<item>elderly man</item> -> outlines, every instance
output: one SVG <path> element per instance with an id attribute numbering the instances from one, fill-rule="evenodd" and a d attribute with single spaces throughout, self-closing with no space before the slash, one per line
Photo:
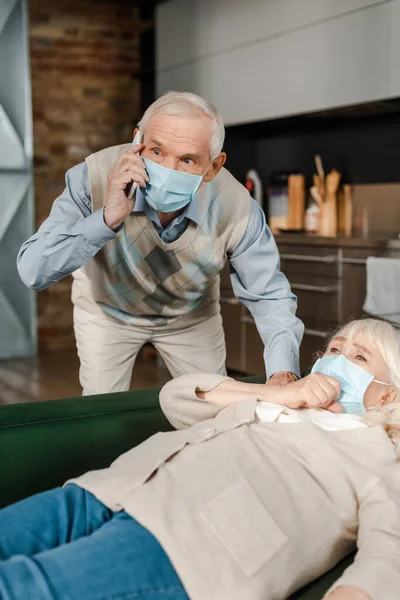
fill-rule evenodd
<path id="1" fill-rule="evenodd" d="M 80 363 L 80 379 L 84 395 L 128 390 L 135 358 L 143 344 L 150 341 L 158 349 L 173 377 L 200 371 L 224 374 L 226 351 L 219 304 L 219 273 L 228 258 L 234 292 L 251 312 L 265 346 L 264 355 L 267 375 L 276 383 L 290 382 L 299 375 L 298 350 L 303 331 L 302 323 L 295 316 L 296 300 L 286 279 L 279 269 L 279 254 L 262 211 L 243 186 L 223 167 L 227 155 L 222 152 L 224 129 L 222 118 L 213 106 L 195 94 L 168 92 L 147 109 L 135 132 L 137 144 L 112 147 L 93 154 L 66 173 L 66 189 L 54 202 L 50 215 L 35 234 L 22 246 L 18 258 L 19 273 L 26 285 L 38 290 L 46 288 L 68 274 L 73 274 L 74 327 Z"/>

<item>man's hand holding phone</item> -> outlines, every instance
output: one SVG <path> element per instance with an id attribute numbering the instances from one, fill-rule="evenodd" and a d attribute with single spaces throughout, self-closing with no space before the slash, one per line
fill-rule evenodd
<path id="1" fill-rule="evenodd" d="M 108 176 L 108 192 L 106 204 L 104 210 L 104 220 L 107 226 L 113 230 L 117 229 L 129 215 L 133 209 L 134 203 L 134 190 L 136 186 L 145 187 L 148 177 L 144 167 L 144 164 L 140 156 L 143 145 L 140 140 L 140 132 L 135 137 L 131 148 L 126 153 L 122 154 Z"/>

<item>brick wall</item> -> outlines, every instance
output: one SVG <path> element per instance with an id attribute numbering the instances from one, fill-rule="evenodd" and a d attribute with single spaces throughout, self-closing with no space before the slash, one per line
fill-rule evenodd
<path id="1" fill-rule="evenodd" d="M 29 0 L 32 94 L 33 110 L 36 222 L 38 227 L 48 215 L 53 201 L 63 191 L 65 170 L 83 160 L 89 153 L 111 145 L 130 141 L 135 124 L 140 115 L 140 83 L 136 76 L 139 70 L 139 35 L 153 26 L 151 20 L 141 21 L 139 10 L 133 0 L 57 0 L 51 3 L 40 0 Z M 70 298 L 71 276 L 38 294 L 39 349 L 43 350 L 73 347 L 72 308 Z"/>

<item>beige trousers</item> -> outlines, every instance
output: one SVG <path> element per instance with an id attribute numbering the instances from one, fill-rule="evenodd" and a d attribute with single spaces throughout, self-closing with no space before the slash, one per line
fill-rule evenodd
<path id="1" fill-rule="evenodd" d="M 181 330 L 167 330 L 167 328 L 150 329 L 125 325 L 104 315 L 96 315 L 74 306 L 74 327 L 80 366 L 79 376 L 84 395 L 125 391 L 129 390 L 133 368 L 138 352 L 145 343 L 151 342 L 157 349 L 173 377 L 199 372 L 225 374 L 226 348 L 221 316 L 218 314 L 192 326 L 185 325 Z"/>

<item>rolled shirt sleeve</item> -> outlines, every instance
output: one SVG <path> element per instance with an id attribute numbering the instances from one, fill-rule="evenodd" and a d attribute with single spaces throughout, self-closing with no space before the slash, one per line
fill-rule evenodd
<path id="1" fill-rule="evenodd" d="M 299 348 L 304 331 L 304 324 L 296 317 L 297 299 L 292 292 L 287 278 L 280 270 L 280 260 L 278 248 L 266 222 L 264 212 L 256 202 L 252 200 L 248 224 L 245 234 L 240 242 L 230 255 L 230 271 L 233 290 L 236 296 L 248 309 L 254 318 L 257 329 L 264 344 L 264 356 L 267 378 L 280 371 L 288 371 L 300 376 L 299 357 Z"/>
<path id="2" fill-rule="evenodd" d="M 209 391 L 230 378 L 226 376 L 216 374 L 198 373 L 178 377 L 165 384 L 160 393 L 160 405 L 169 422 L 177 429 L 183 429 L 191 426 L 198 422 L 216 417 L 225 407 L 207 400 L 202 400 L 198 398 L 196 391 Z"/>
<path id="3" fill-rule="evenodd" d="M 42 290 L 81 267 L 89 260 L 111 239 L 117 235 L 104 222 L 102 209 L 92 213 L 87 168 L 84 162 L 66 172 L 66 186 L 63 192 L 54 202 L 49 216 L 43 223 L 37 232 L 23 244 L 18 254 L 17 263 L 19 273 L 21 278 L 27 286 L 37 290 Z"/>

